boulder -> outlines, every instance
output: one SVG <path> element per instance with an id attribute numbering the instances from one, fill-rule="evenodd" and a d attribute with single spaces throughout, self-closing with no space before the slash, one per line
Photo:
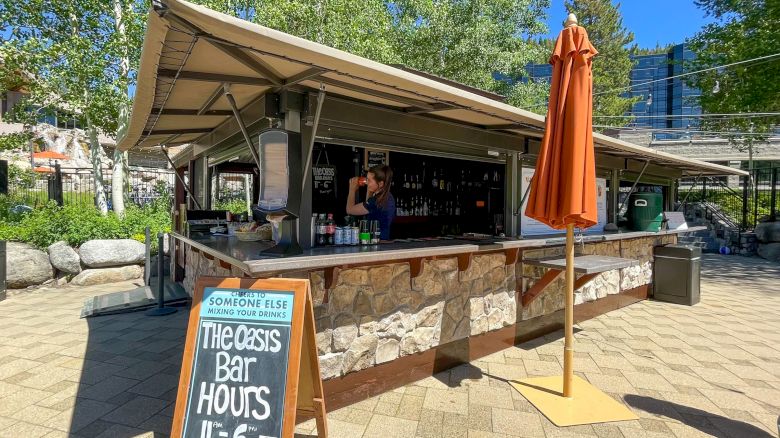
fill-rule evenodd
<path id="1" fill-rule="evenodd" d="M 87 267 L 94 268 L 120 266 L 138 264 L 144 261 L 145 251 L 145 245 L 137 241 L 130 239 L 119 239 L 115 240 L 90 240 L 81 245 L 79 252 L 82 261 Z"/>
<path id="2" fill-rule="evenodd" d="M 780 221 L 776 221 L 774 222 L 762 222 L 757 224 L 754 231 L 758 240 L 763 243 L 769 243 L 780 242 Z"/>
<path id="3" fill-rule="evenodd" d="M 86 269 L 77 275 L 72 279 L 71 284 L 85 286 L 109 283 L 117 282 L 141 278 L 143 275 L 143 268 L 138 265 L 130 265 L 128 266 L 93 269 Z"/>
<path id="4" fill-rule="evenodd" d="M 771 261 L 780 262 L 780 242 L 776 242 L 774 243 L 765 243 L 759 244 L 758 249 L 758 255 L 763 258 Z"/>
<path id="5" fill-rule="evenodd" d="M 13 242 L 8 242 L 6 249 L 6 284 L 8 289 L 17 289 L 44 283 L 54 278 L 54 269 L 50 263 L 48 255 L 43 251 L 37 249 L 29 245 Z"/>
<path id="6" fill-rule="evenodd" d="M 59 271 L 68 274 L 77 274 L 82 271 L 79 254 L 64 241 L 60 241 L 53 244 L 48 247 L 49 259 L 52 266 Z"/>

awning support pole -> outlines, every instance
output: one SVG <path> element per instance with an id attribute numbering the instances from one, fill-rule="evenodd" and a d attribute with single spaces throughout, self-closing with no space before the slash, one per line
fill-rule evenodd
<path id="1" fill-rule="evenodd" d="M 685 204 L 692 191 L 692 190 L 697 184 L 699 180 L 703 173 L 699 173 L 696 177 L 691 187 L 690 187 L 683 200 L 678 206 L 676 211 L 679 211 Z"/>
<path id="2" fill-rule="evenodd" d="M 617 211 L 618 216 L 625 205 L 628 201 L 628 198 L 638 184 L 643 175 L 650 163 L 650 160 L 645 160 L 644 164 L 638 176 L 634 182 L 627 196 L 620 205 Z M 619 187 L 615 189 L 619 189 Z"/>
<path id="3" fill-rule="evenodd" d="M 198 209 L 202 210 L 202 207 L 197 198 L 191 192 L 189 188 L 181 176 L 176 170 L 176 167 L 168 154 L 167 145 L 162 144 L 164 145 L 160 145 L 163 154 L 171 166 L 177 179 L 184 189 L 188 195 L 191 200 L 195 203 Z"/>
<path id="4" fill-rule="evenodd" d="M 246 127 L 241 116 L 235 100 L 230 89 L 230 84 L 226 83 L 223 84 L 224 94 L 230 105 L 236 120 L 242 133 L 246 143 L 258 168 L 258 171 L 262 169 L 260 157 L 257 150 L 254 147 Z"/>
<path id="5" fill-rule="evenodd" d="M 304 162 L 302 187 L 305 187 L 307 176 L 311 169 L 311 162 L 315 140 L 321 112 L 325 97 L 325 86 L 321 84 L 317 97 L 317 104 L 313 120 L 312 129 L 312 134 L 308 145 L 307 146 L 307 154 Z"/>

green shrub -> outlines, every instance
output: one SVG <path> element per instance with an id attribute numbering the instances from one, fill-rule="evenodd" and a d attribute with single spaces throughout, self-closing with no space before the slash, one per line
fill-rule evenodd
<path id="1" fill-rule="evenodd" d="M 25 214 L 11 214 L 8 209 L 16 203 L 0 195 L 0 208 L 3 212 L 0 216 L 0 239 L 26 242 L 42 248 L 62 239 L 72 246 L 77 247 L 88 240 L 99 239 L 138 238 L 143 242 L 144 230 L 146 226 L 150 226 L 153 237 L 159 232 L 169 232 L 171 228 L 170 214 L 167 199 L 161 199 L 142 208 L 131 205 L 126 210 L 125 216 L 121 218 L 112 212 L 102 215 L 96 207 L 89 202 L 59 206 L 52 202 Z"/>
<path id="2" fill-rule="evenodd" d="M 240 214 L 248 211 L 246 201 L 244 198 L 233 198 L 235 199 L 218 200 L 213 203 L 213 210 L 225 210 L 229 211 L 234 214 Z"/>

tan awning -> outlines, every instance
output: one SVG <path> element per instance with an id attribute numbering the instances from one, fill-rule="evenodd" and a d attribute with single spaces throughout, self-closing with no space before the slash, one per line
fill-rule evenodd
<path id="1" fill-rule="evenodd" d="M 478 93 L 445 81 L 379 63 L 179 0 L 159 1 L 165 7 L 150 11 L 129 129 L 117 145 L 121 150 L 156 147 L 161 144 L 179 144 L 195 142 L 232 116 L 231 107 L 222 92 L 222 83 L 228 83 L 240 109 L 268 91 L 282 87 L 301 86 L 318 89 L 323 83 L 329 95 L 339 95 L 419 115 L 426 115 L 518 135 L 518 143 L 526 136 L 539 138 L 543 135 L 544 117 L 489 98 L 489 93 Z M 723 175 L 744 173 L 736 169 L 688 159 L 597 134 L 595 140 L 598 152 L 630 158 L 648 159 L 655 163 L 681 169 L 687 174 Z"/>

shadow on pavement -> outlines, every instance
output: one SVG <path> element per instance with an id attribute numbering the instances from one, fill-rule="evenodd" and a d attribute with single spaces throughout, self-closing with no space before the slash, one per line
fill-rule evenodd
<path id="1" fill-rule="evenodd" d="M 188 304 L 173 314 L 159 317 L 146 316 L 143 311 L 137 312 L 88 318 L 87 341 L 78 389 L 73 405 L 69 431 L 71 436 L 87 438 L 94 437 L 132 438 L 137 436 L 150 437 L 165 437 L 169 436 L 176 395 L 188 315 Z"/>
<path id="2" fill-rule="evenodd" d="M 670 417 L 670 410 L 678 414 L 676 419 L 681 419 L 683 423 L 704 433 L 718 437 L 729 438 L 739 437 L 752 438 L 773 438 L 771 434 L 766 431 L 751 424 L 728 418 L 705 411 L 667 401 L 660 400 L 650 397 L 631 394 L 624 396 L 624 401 L 631 406 L 646 412 Z"/>

